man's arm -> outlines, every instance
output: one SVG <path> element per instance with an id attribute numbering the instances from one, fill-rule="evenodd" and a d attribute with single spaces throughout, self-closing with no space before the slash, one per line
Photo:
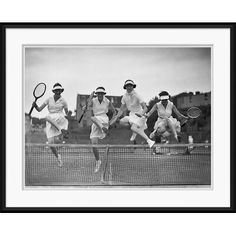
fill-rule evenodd
<path id="1" fill-rule="evenodd" d="M 177 115 L 178 119 L 184 119 L 182 118 L 187 119 L 189 118 L 181 114 L 178 110 L 174 104 L 172 108 L 172 109 L 175 114 Z"/>
<path id="2" fill-rule="evenodd" d="M 66 106 L 64 109 L 66 115 L 68 115 L 68 108 Z"/>
<path id="3" fill-rule="evenodd" d="M 85 105 L 82 109 L 83 111 L 87 109 L 87 111 L 89 111 L 91 115 L 92 118 L 94 116 L 93 107 L 93 101 L 92 100 L 88 102 L 87 107 Z"/>
<path id="4" fill-rule="evenodd" d="M 152 114 L 157 108 L 157 107 L 156 103 L 152 108 L 146 115 L 147 118 L 149 118 Z"/>
<path id="5" fill-rule="evenodd" d="M 109 104 L 109 108 L 112 112 L 112 117 L 111 120 L 114 116 L 115 118 L 116 112 L 116 111 L 112 103 L 110 101 Z"/>
<path id="6" fill-rule="evenodd" d="M 126 109 L 127 109 L 125 104 L 122 104 L 119 111 L 118 111 L 117 115 L 113 116 L 113 117 L 110 121 L 110 125 L 114 124 L 117 120 L 123 113 Z"/>
<path id="7" fill-rule="evenodd" d="M 43 103 L 39 108 L 36 103 L 37 102 L 33 102 L 33 104 L 32 104 L 38 112 L 42 111 L 47 105 L 48 104 Z"/>
<path id="8" fill-rule="evenodd" d="M 143 110 L 141 115 L 144 115 L 147 111 L 147 107 L 145 102 L 142 102 L 141 105 Z"/>
<path id="9" fill-rule="evenodd" d="M 122 117 L 122 115 L 127 108 L 125 104 L 122 104 L 120 108 L 120 109 L 117 114 L 117 118 L 119 118 L 121 115 Z"/>

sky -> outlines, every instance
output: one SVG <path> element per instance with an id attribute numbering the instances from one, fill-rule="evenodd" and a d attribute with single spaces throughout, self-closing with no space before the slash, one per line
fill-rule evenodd
<path id="1" fill-rule="evenodd" d="M 53 95 L 52 90 L 53 85 L 58 82 L 62 85 L 65 90 L 62 94 L 68 104 L 69 110 L 74 111 L 76 108 L 76 94 L 89 94 L 99 86 L 105 87 L 108 95 L 113 95 L 120 96 L 124 94 L 123 84 L 125 80 L 132 79 L 137 85 L 136 90 L 144 99 L 147 103 L 156 96 L 163 90 L 168 91 L 170 95 L 175 95 L 182 92 L 198 91 L 203 92 L 207 92 L 211 91 L 211 48 L 197 47 L 193 48 L 187 47 L 144 47 L 124 46 L 120 47 L 90 46 L 68 46 L 46 47 L 47 46 L 35 47 L 25 47 L 24 79 L 25 85 L 25 112 L 28 113 L 34 98 L 32 93 L 34 88 L 38 83 L 43 82 L 47 85 L 47 90 L 44 96 L 38 100 L 37 104 L 41 105 L 48 97 Z M 48 112 L 46 108 L 41 112 L 33 111 L 32 116 L 43 118 Z"/>

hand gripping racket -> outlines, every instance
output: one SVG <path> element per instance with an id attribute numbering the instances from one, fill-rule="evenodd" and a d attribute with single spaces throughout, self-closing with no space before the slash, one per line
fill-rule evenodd
<path id="1" fill-rule="evenodd" d="M 187 114 L 188 118 L 194 119 L 198 118 L 201 114 L 201 110 L 197 107 L 192 107 L 187 110 Z M 189 119 L 186 119 L 185 121 L 181 123 L 181 127 L 182 127 L 187 123 Z"/>
<path id="2" fill-rule="evenodd" d="M 82 119 L 88 108 L 88 107 L 90 104 L 94 96 L 95 92 L 94 90 L 90 95 L 87 101 L 85 109 L 84 109 L 82 114 L 81 117 L 80 117 L 78 122 L 80 123 Z"/>
<path id="3" fill-rule="evenodd" d="M 34 88 L 33 95 L 35 97 L 35 101 L 33 102 L 36 102 L 39 98 L 43 96 L 46 91 L 46 84 L 44 83 L 40 83 Z M 31 116 L 31 114 L 34 108 L 34 106 L 32 106 L 29 113 L 29 116 Z"/>

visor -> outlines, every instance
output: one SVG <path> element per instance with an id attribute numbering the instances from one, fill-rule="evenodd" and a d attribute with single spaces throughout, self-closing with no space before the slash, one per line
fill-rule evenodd
<path id="1" fill-rule="evenodd" d="M 95 94 L 100 93 L 106 94 L 106 93 L 105 89 L 99 88 L 100 89 L 96 89 Z"/>
<path id="2" fill-rule="evenodd" d="M 169 95 L 163 95 L 165 96 L 160 96 L 160 100 L 168 100 L 169 99 Z"/>
<path id="3" fill-rule="evenodd" d="M 58 86 L 53 87 L 52 91 L 59 90 L 65 91 L 63 90 L 65 89 L 61 87 L 63 86 L 56 85 Z"/>
<path id="4" fill-rule="evenodd" d="M 127 85 L 132 85 L 134 89 L 136 86 L 136 85 L 132 80 L 128 80 L 126 81 L 125 82 L 125 83 L 123 87 L 125 90 L 126 88 Z"/>

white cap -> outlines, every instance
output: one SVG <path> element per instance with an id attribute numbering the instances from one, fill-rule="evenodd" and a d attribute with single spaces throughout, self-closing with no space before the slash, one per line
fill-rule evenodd
<path id="1" fill-rule="evenodd" d="M 124 84 L 123 88 L 126 89 L 126 85 L 133 85 L 133 89 L 134 87 L 135 89 L 136 85 L 133 80 L 126 80 Z"/>
<path id="2" fill-rule="evenodd" d="M 98 87 L 95 92 L 95 94 L 100 93 L 106 94 L 106 92 L 104 88 L 102 87 Z"/>
<path id="3" fill-rule="evenodd" d="M 61 85 L 57 85 L 53 87 L 52 91 L 56 90 L 60 90 L 64 91 L 64 89 Z"/>
<path id="4" fill-rule="evenodd" d="M 169 99 L 169 95 L 162 95 L 164 96 L 160 96 L 160 100 L 168 100 Z"/>

